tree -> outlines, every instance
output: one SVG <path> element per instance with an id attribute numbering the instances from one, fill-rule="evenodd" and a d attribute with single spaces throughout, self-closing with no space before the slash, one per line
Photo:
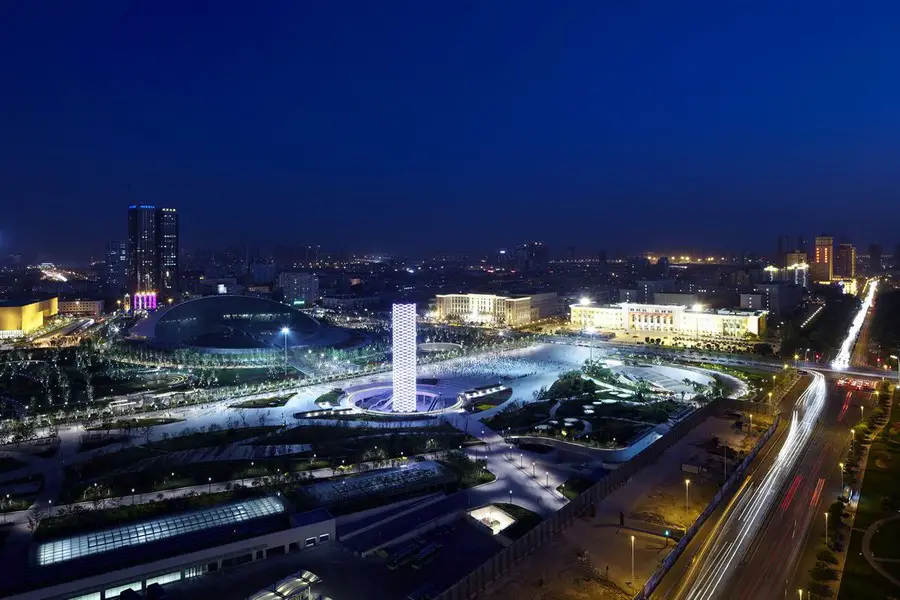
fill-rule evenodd
<path id="1" fill-rule="evenodd" d="M 38 529 L 45 516 L 45 512 L 36 504 L 31 507 L 27 514 L 28 528 L 32 534 Z"/>

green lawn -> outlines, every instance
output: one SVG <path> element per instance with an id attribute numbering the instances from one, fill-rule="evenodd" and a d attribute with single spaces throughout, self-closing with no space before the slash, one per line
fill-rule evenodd
<path id="1" fill-rule="evenodd" d="M 272 408 L 284 406 L 295 394 L 290 394 L 277 397 L 249 400 L 230 405 L 230 408 L 241 409 Z"/>
<path id="2" fill-rule="evenodd" d="M 318 404 L 329 404 L 336 407 L 339 403 L 339 399 L 343 396 L 344 393 L 342 389 L 334 389 L 318 397 L 315 402 Z"/>
<path id="3" fill-rule="evenodd" d="M 280 472 L 284 473 L 297 472 L 328 467 L 327 461 L 317 460 L 312 462 L 307 458 L 278 457 L 249 461 L 215 461 L 177 465 L 173 464 L 165 464 L 134 472 L 125 472 L 95 480 L 112 497 L 127 496 L 133 488 L 139 493 L 154 493 L 165 490 L 207 484 L 211 478 L 213 482 L 231 481 L 244 479 L 247 486 L 251 486 L 254 480 Z M 80 501 L 91 498 L 84 493 L 90 490 L 94 482 L 76 482 L 71 485 L 67 485 L 64 491 L 67 501 Z"/>
<path id="4" fill-rule="evenodd" d="M 145 446 L 149 449 L 171 452 L 201 448 L 214 447 L 225 445 L 270 433 L 279 428 L 276 426 L 263 426 L 259 427 L 236 428 L 204 433 L 197 433 L 184 436 L 179 436 L 154 442 Z"/>
<path id="5" fill-rule="evenodd" d="M 548 418 L 553 401 L 541 401 L 539 402 L 531 402 L 521 407 L 504 410 L 485 421 L 485 425 L 496 431 L 501 431 L 507 429 L 517 429 L 532 426 Z"/>
<path id="6" fill-rule="evenodd" d="M 855 519 L 853 531 L 848 546 L 848 552 L 838 598 L 842 600 L 856 600 L 881 599 L 890 595 L 900 595 L 900 589 L 895 588 L 872 568 L 861 553 L 863 531 L 875 522 L 896 512 L 900 496 L 900 442 L 891 438 L 890 431 L 896 429 L 895 423 L 900 417 L 900 411 L 897 407 L 898 397 L 895 392 L 891 413 L 882 434 L 872 442 L 863 482 L 858 509 Z M 873 553 L 896 557 L 900 556 L 896 549 L 891 547 L 891 542 L 896 543 L 896 535 L 900 530 L 900 524 L 891 523 L 886 532 L 881 532 L 873 538 Z"/>
<path id="7" fill-rule="evenodd" d="M 535 513 L 515 504 L 504 503 L 494 504 L 515 519 L 515 523 L 501 533 L 509 539 L 515 540 L 523 536 L 536 526 L 543 521 L 542 517 Z"/>
<path id="8" fill-rule="evenodd" d="M 564 484 L 557 487 L 557 491 L 560 491 L 567 499 L 572 500 L 589 488 L 594 485 L 595 482 L 589 479 L 576 476 L 574 476 L 567 479 Z"/>
<path id="9" fill-rule="evenodd" d="M 142 427 L 150 427 L 174 423 L 183 421 L 183 419 L 175 418 L 135 418 L 131 419 L 124 419 L 114 422 L 104 423 L 99 425 L 86 428 L 87 431 L 109 431 L 127 429 L 136 429 Z"/>

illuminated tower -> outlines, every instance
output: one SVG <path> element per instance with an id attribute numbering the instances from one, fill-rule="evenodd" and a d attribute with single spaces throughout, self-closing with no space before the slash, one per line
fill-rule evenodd
<path id="1" fill-rule="evenodd" d="M 416 304 L 394 304 L 392 308 L 392 352 L 393 358 L 392 373 L 393 389 L 392 400 L 394 412 L 415 412 L 417 407 L 416 396 Z"/>
<path id="2" fill-rule="evenodd" d="M 834 243 L 833 238 L 829 236 L 817 236 L 815 242 L 815 247 L 812 264 L 810 266 L 810 274 L 813 280 L 817 282 L 828 282 L 833 279 L 834 255 L 833 251 Z"/>

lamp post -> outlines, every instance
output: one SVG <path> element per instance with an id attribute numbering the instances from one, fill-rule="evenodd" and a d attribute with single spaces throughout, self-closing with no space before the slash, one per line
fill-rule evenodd
<path id="1" fill-rule="evenodd" d="M 512 504 L 513 502 L 513 493 L 511 489 L 509 491 L 509 499 L 510 497 L 509 503 Z"/>
<path id="2" fill-rule="evenodd" d="M 535 461 L 533 461 L 532 464 L 532 473 L 533 479 L 535 476 Z"/>
<path id="3" fill-rule="evenodd" d="M 545 472 L 546 480 L 546 486 L 549 491 L 549 472 Z"/>
<path id="4" fill-rule="evenodd" d="M 211 477 L 209 477 L 208 480 L 208 494 L 211 494 Z"/>
<path id="5" fill-rule="evenodd" d="M 631 581 L 633 585 L 635 583 L 634 564 L 634 558 L 635 536 L 631 534 Z"/>
<path id="6" fill-rule="evenodd" d="M 134 507 L 135 503 L 135 488 L 131 488 L 132 500 L 132 504 Z"/>
<path id="7" fill-rule="evenodd" d="M 843 477 L 844 473 L 844 464 L 843 462 L 839 463 L 839 464 L 841 483 L 841 496 L 843 496 L 844 486 L 844 481 Z"/>
<path id="8" fill-rule="evenodd" d="M 825 518 L 825 523 L 826 525 L 825 534 L 826 548 L 829 544 L 828 537 L 828 512 L 824 512 Z"/>
<path id="9" fill-rule="evenodd" d="M 282 327 L 281 332 L 283 336 L 284 340 L 284 371 L 285 377 L 287 374 L 287 368 L 288 364 L 287 357 L 287 348 L 288 336 L 290 332 L 289 327 Z"/>
<path id="10" fill-rule="evenodd" d="M 689 509 L 689 491 L 690 479 L 685 479 L 685 507 L 686 513 Z"/>

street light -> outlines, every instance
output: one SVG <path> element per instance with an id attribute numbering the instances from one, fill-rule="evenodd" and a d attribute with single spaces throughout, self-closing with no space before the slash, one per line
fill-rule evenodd
<path id="1" fill-rule="evenodd" d="M 844 474 L 844 464 L 845 463 L 841 462 L 839 463 L 841 482 L 841 496 L 843 496 L 844 486 L 843 476 Z"/>
<path id="2" fill-rule="evenodd" d="M 511 489 L 509 491 L 509 496 L 510 498 L 509 503 L 512 504 L 512 501 L 513 493 Z"/>
<path id="3" fill-rule="evenodd" d="M 685 479 L 685 507 L 686 513 L 689 509 L 689 491 L 690 479 Z"/>
<path id="4" fill-rule="evenodd" d="M 825 532 L 826 548 L 829 544 L 828 537 L 828 512 L 824 512 L 825 517 L 825 521 L 826 527 Z"/>
<path id="5" fill-rule="evenodd" d="M 546 486 L 549 491 L 549 472 L 545 472 L 546 478 Z"/>
<path id="6" fill-rule="evenodd" d="M 631 581 L 633 585 L 635 583 L 634 564 L 634 556 L 635 536 L 631 534 Z"/>
<path id="7" fill-rule="evenodd" d="M 131 488 L 132 498 L 132 505 L 136 504 L 135 503 L 135 488 Z"/>
<path id="8" fill-rule="evenodd" d="M 281 328 L 281 333 L 284 337 L 284 371 L 285 377 L 287 374 L 287 348 L 288 336 L 290 332 L 289 328 L 285 326 Z"/>
<path id="9" fill-rule="evenodd" d="M 211 494 L 211 477 L 209 477 L 208 480 L 208 494 Z"/>

